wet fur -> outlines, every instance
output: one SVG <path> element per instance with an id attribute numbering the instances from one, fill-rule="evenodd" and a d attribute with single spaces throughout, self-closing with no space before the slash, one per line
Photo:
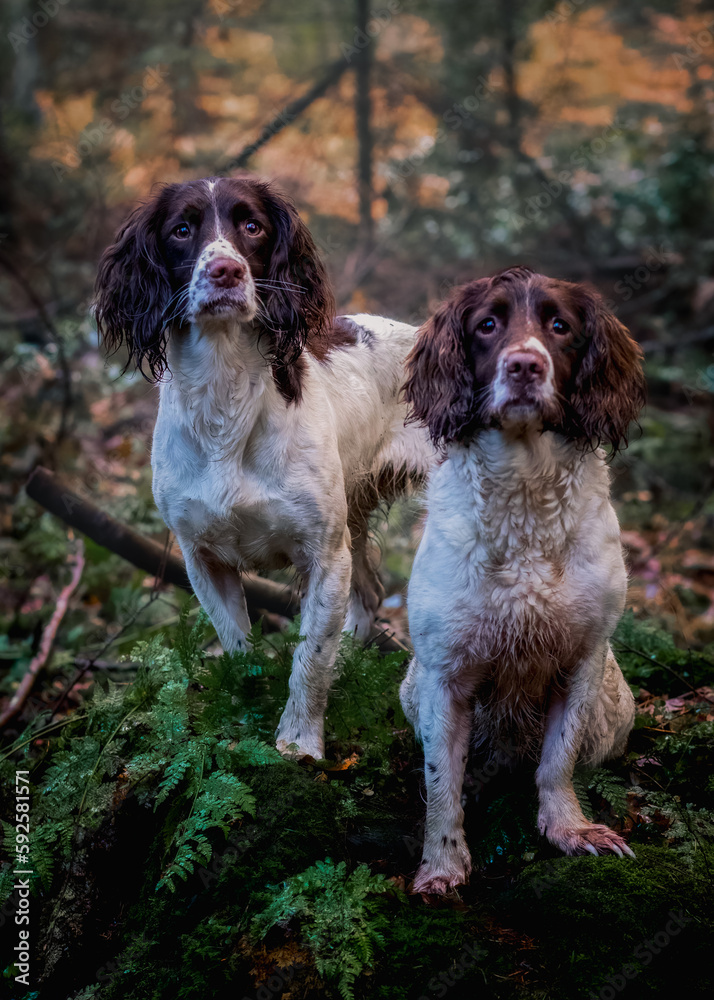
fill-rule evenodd
<path id="1" fill-rule="evenodd" d="M 424 853 L 413 888 L 426 893 L 445 893 L 468 880 L 472 860 L 465 839 L 460 798 L 469 741 L 493 750 L 512 764 L 525 755 L 538 757 L 539 830 L 566 853 L 631 853 L 624 840 L 606 827 L 586 821 L 572 787 L 573 767 L 578 760 L 594 764 L 622 751 L 634 717 L 634 701 L 608 644 L 626 600 L 626 576 L 616 516 L 610 502 L 609 471 L 598 443 L 604 437 L 617 449 L 644 398 L 638 347 L 593 292 L 519 269 L 460 288 L 421 330 L 408 363 L 407 395 L 413 416 L 425 423 L 446 457 L 430 474 L 425 531 L 415 559 L 408 596 L 410 630 L 415 653 L 400 691 L 402 706 L 424 745 L 427 811 Z M 531 358 L 533 376 L 507 374 L 510 358 Z M 570 317 L 564 333 L 553 333 L 560 314 Z M 479 332 L 484 318 L 499 317 L 492 331 Z"/>
<path id="2" fill-rule="evenodd" d="M 301 620 L 304 637 L 295 650 L 288 701 L 277 731 L 277 746 L 287 755 L 324 757 L 323 717 L 342 628 L 366 638 L 383 595 L 368 538 L 368 520 L 396 468 L 401 491 L 423 478 L 435 455 L 423 428 L 404 426 L 406 407 L 399 397 L 405 358 L 414 343 L 415 328 L 377 316 L 334 317 L 331 290 L 312 237 L 290 202 L 263 181 L 247 178 L 206 180 L 167 186 L 129 218 L 99 264 L 95 308 L 98 327 L 109 350 L 126 349 L 129 362 L 160 383 L 160 401 L 152 448 L 153 489 L 158 508 L 181 546 L 191 584 L 227 651 L 242 650 L 250 624 L 240 575 L 246 571 L 293 566 L 302 580 Z"/>

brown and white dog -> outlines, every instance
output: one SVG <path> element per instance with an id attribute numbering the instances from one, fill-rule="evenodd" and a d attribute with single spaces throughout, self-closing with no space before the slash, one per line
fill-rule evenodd
<path id="1" fill-rule="evenodd" d="M 426 528 L 415 560 L 407 597 L 410 628 L 415 654 L 400 690 L 402 705 L 424 746 L 428 812 L 423 855 L 414 890 L 441 894 L 466 881 L 472 864 L 464 836 L 461 793 L 470 733 L 498 759 L 497 746 L 512 745 L 515 757 L 538 755 L 539 830 L 565 853 L 632 853 L 622 838 L 606 826 L 589 823 L 581 811 L 571 781 L 576 760 L 594 764 L 622 752 L 634 718 L 634 700 L 610 649 L 610 638 L 625 604 L 626 577 L 617 519 L 610 501 L 608 471 L 600 444 L 607 442 L 617 451 L 645 400 L 640 349 L 594 291 L 517 267 L 460 287 L 421 329 L 408 361 L 405 391 L 413 419 L 422 422 L 446 455 L 429 479 Z"/>
<path id="2" fill-rule="evenodd" d="M 426 474 L 435 453 L 423 428 L 404 426 L 406 410 L 399 398 L 405 356 L 414 344 L 414 327 L 367 314 L 334 319 L 331 289 L 311 235 L 292 205 L 267 183 L 247 177 L 209 179 L 165 186 L 152 201 L 134 212 L 100 261 L 94 314 L 108 348 L 127 347 L 130 360 L 160 383 L 160 401 L 152 448 L 153 490 L 160 513 L 179 541 L 192 585 L 227 651 L 241 650 L 250 626 L 240 573 L 294 565 L 302 579 L 301 627 L 304 637 L 295 650 L 289 697 L 276 736 L 281 752 L 324 757 L 323 716 L 342 628 L 366 636 L 383 593 L 369 554 L 367 521 L 378 501 Z"/>

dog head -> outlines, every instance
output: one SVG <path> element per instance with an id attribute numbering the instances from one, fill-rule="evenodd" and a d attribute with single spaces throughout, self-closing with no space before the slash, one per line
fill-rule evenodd
<path id="1" fill-rule="evenodd" d="M 208 179 L 164 186 L 152 200 L 133 212 L 99 262 L 94 308 L 98 329 L 110 351 L 125 345 L 132 363 L 153 380 L 159 379 L 167 367 L 166 353 L 167 339 L 183 327 L 195 325 L 208 334 L 228 329 L 235 323 L 250 323 L 266 339 L 276 381 L 287 400 L 299 397 L 299 384 L 291 371 L 310 336 L 318 339 L 327 332 L 334 310 L 332 294 L 313 239 L 291 203 L 268 184 L 250 177 Z"/>
<path id="2" fill-rule="evenodd" d="M 629 424 L 636 418 L 646 398 L 640 348 L 595 291 L 583 285 L 552 279 L 523 267 L 515 267 L 459 287 L 418 332 L 416 344 L 407 361 L 407 380 L 403 391 L 410 406 L 410 419 L 424 422 L 436 444 L 463 440 L 486 427 L 535 424 L 588 444 L 610 443 L 615 451 L 625 445 Z"/>

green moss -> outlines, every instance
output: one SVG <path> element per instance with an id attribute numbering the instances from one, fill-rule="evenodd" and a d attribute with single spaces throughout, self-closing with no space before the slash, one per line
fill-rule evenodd
<path id="1" fill-rule="evenodd" d="M 421 1000 L 425 997 L 564 998 L 598 995 L 625 965 L 634 965 L 627 997 L 662 995 L 672 965 L 692 995 L 711 984 L 708 968 L 714 862 L 714 787 L 710 772 L 714 726 L 705 720 L 706 703 L 675 719 L 677 731 L 665 732 L 648 717 L 633 734 L 628 757 L 576 777 L 582 804 L 599 822 L 636 824 L 629 837 L 638 859 L 556 857 L 537 837 L 532 767 L 481 775 L 474 760 L 468 768 L 466 828 L 476 867 L 469 888 L 435 906 L 403 892 L 419 860 L 423 819 L 422 758 L 397 704 L 403 657 L 382 657 L 345 639 L 327 719 L 328 752 L 334 759 L 357 755 L 357 762 L 339 771 L 285 761 L 273 750 L 272 732 L 282 709 L 299 622 L 286 635 L 265 637 L 256 628 L 248 654 L 216 658 L 204 656 L 209 629 L 202 615 L 191 628 L 186 607 L 177 628 L 136 645 L 131 658 L 140 664 L 133 683 L 98 687 L 89 703 L 38 746 L 32 727 L 10 748 L 0 769 L 6 794 L 19 762 L 31 770 L 35 933 L 45 971 L 37 1000 L 62 996 L 87 1000 L 230 1000 L 261 997 Z M 702 682 L 712 661 L 679 650 L 666 634 L 626 618 L 618 637 L 632 650 L 622 657 L 630 678 L 669 679 L 668 666 Z M 658 953 L 642 952 L 643 942 L 656 939 L 682 910 L 684 926 Z M 11 868 L 0 873 L 0 893 L 12 894 Z"/>
<path id="2" fill-rule="evenodd" d="M 639 845 L 636 860 L 602 857 L 560 858 L 534 863 L 522 872 L 512 892 L 513 916 L 537 940 L 540 962 L 558 989 L 552 996 L 588 995 L 591 990 L 597 995 L 612 975 L 618 975 L 626 964 L 636 968 L 636 991 L 629 995 L 664 995 L 668 968 L 681 967 L 684 979 L 695 971 L 702 987 L 712 980 L 709 963 L 712 906 L 704 890 L 710 878 L 705 861 L 690 869 L 668 848 Z"/>

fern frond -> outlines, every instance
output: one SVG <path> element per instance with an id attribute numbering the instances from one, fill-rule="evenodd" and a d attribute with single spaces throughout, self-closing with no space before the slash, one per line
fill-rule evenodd
<path id="1" fill-rule="evenodd" d="M 584 815 L 588 820 L 592 820 L 593 814 L 593 808 L 588 795 L 588 788 L 589 786 L 587 777 L 580 769 L 576 768 L 572 780 L 573 788 L 580 807 Z"/>
<path id="2" fill-rule="evenodd" d="M 383 946 L 387 920 L 379 910 L 373 897 L 396 890 L 381 876 L 372 874 L 366 865 L 360 865 L 348 876 L 345 861 L 335 864 L 328 859 L 285 881 L 267 908 L 253 918 L 251 929 L 253 935 L 262 939 L 273 926 L 282 925 L 294 918 L 300 919 L 302 936 L 313 953 L 316 967 L 325 978 L 336 983 L 343 1000 L 354 1000 L 354 982 L 362 972 L 373 964 L 375 952 Z"/>
<path id="3" fill-rule="evenodd" d="M 602 797 L 617 816 L 622 818 L 627 812 L 627 802 L 628 788 L 622 779 L 605 768 L 599 768 L 589 776 L 588 789 L 595 792 Z"/>
<path id="4" fill-rule="evenodd" d="M 164 778 L 160 784 L 158 793 L 155 799 L 154 809 L 156 810 L 168 797 L 177 787 L 185 777 L 187 772 L 193 766 L 190 751 L 175 758 L 167 769 Z M 193 747 L 194 743 L 189 743 L 187 749 Z"/>

